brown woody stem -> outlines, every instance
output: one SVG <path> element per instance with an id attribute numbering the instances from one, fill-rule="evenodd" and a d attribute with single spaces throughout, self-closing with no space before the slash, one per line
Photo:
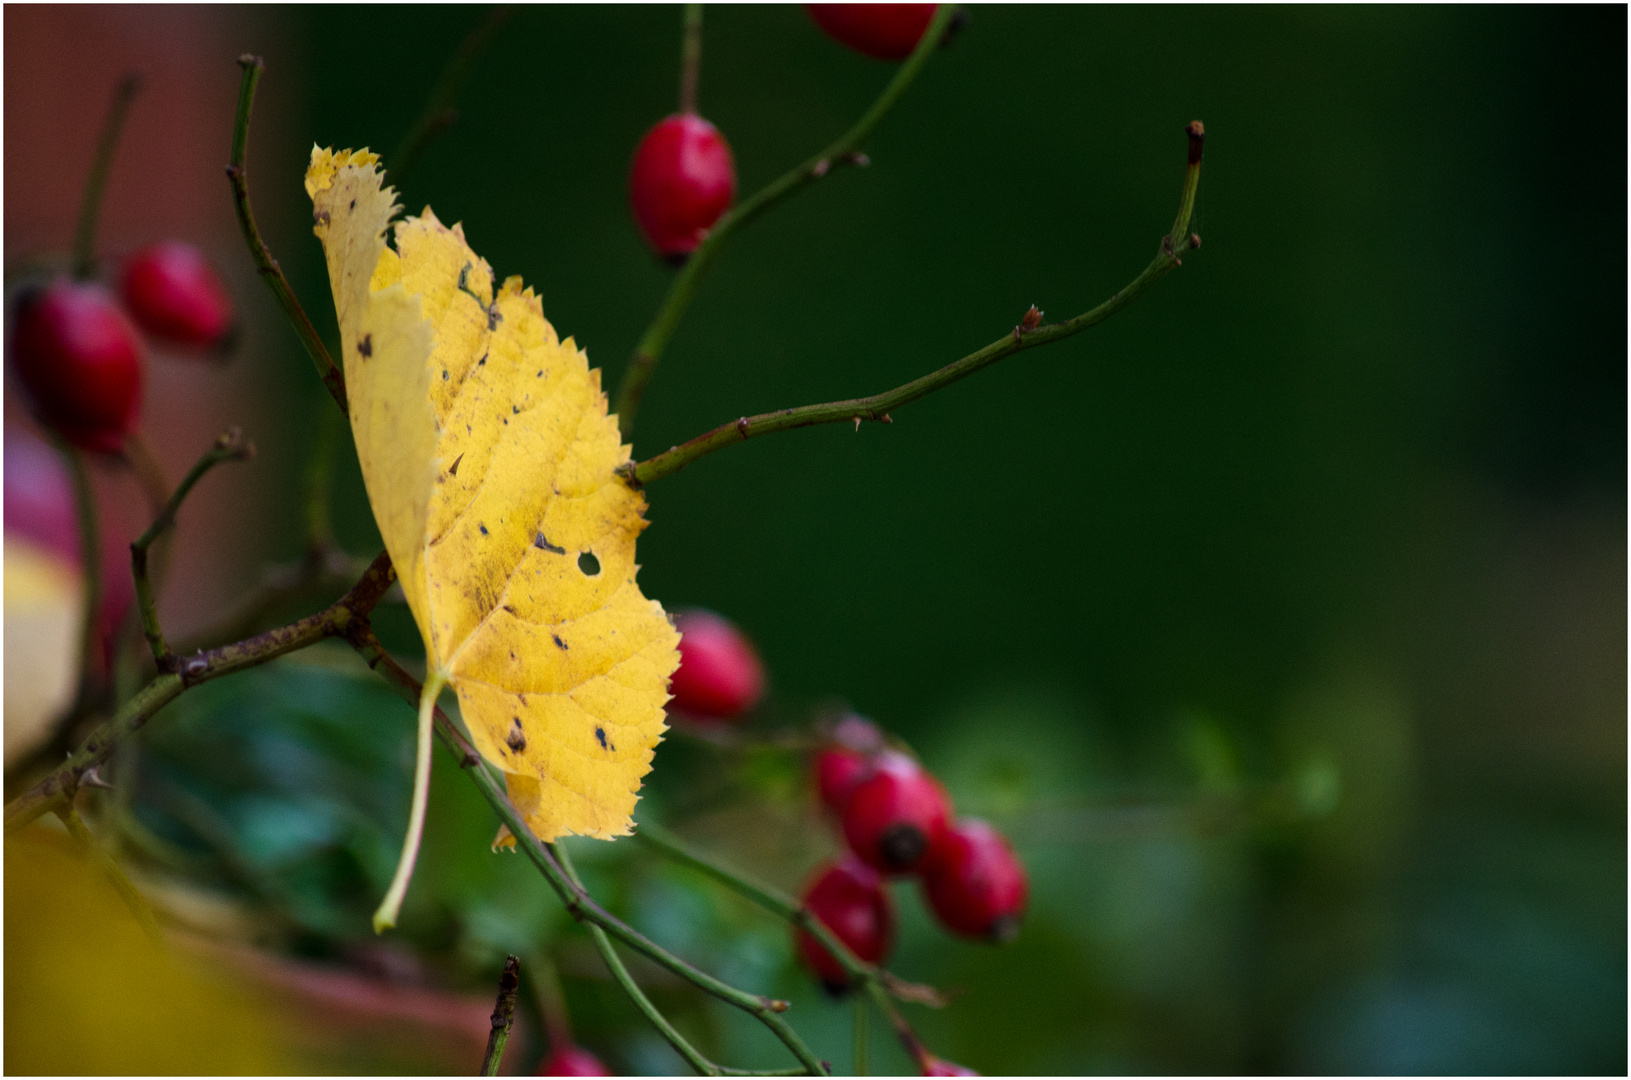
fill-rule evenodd
<path id="1" fill-rule="evenodd" d="M 255 221 L 249 197 L 246 160 L 247 145 L 255 91 L 264 67 L 263 58 L 245 53 L 238 61 L 243 72 L 233 137 L 231 162 L 226 169 L 241 230 L 260 274 L 295 330 L 329 392 L 344 414 L 348 414 L 344 377 L 295 295 L 279 265 L 262 239 Z"/>
<path id="2" fill-rule="evenodd" d="M 731 421 L 646 460 L 628 466 L 625 476 L 637 488 L 678 471 L 703 456 L 760 435 L 822 424 L 869 421 L 890 423 L 893 411 L 972 374 L 1014 353 L 1060 341 L 1099 324 L 1121 310 L 1183 262 L 1181 256 L 1199 245 L 1199 238 L 1188 232 L 1199 176 L 1204 130 L 1198 121 L 1188 125 L 1189 151 L 1179 210 L 1172 231 L 1161 238 L 1155 258 L 1132 282 L 1098 306 L 1065 322 L 1027 328 L 1022 324 L 989 345 L 931 373 L 896 388 L 872 396 L 779 410 Z"/>
<path id="3" fill-rule="evenodd" d="M 506 959 L 500 978 L 498 992 L 491 1019 L 491 1028 L 485 1052 L 481 1076 L 494 1076 L 498 1074 L 504 1051 L 514 1020 L 516 1000 L 519 987 L 520 960 L 511 953 Z"/>

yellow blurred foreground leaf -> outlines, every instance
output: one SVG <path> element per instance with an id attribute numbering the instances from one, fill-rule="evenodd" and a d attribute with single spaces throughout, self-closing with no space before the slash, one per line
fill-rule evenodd
<path id="1" fill-rule="evenodd" d="M 4 1069 L 7 1074 L 107 1075 L 224 1074 L 269 1074 L 285 1071 L 289 1065 L 276 1053 L 259 1003 L 216 974 L 148 937 L 98 866 L 63 834 L 37 825 L 5 841 Z"/>

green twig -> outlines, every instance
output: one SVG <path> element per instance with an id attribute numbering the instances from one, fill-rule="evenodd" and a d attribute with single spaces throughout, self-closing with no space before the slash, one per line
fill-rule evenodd
<path id="1" fill-rule="evenodd" d="M 591 923 L 586 928 L 608 969 L 625 993 L 646 1018 L 699 1075 L 721 1076 L 721 1069 L 703 1055 L 683 1037 L 649 999 L 631 976 L 604 929 Z M 549 847 L 572 883 L 580 889 L 583 887 L 569 856 L 564 848 L 552 843 Z"/>
<path id="2" fill-rule="evenodd" d="M 431 92 L 424 108 L 414 126 L 398 145 L 388 163 L 392 181 L 400 186 L 403 177 L 431 140 L 454 123 L 459 116 L 453 105 L 473 63 L 513 13 L 511 5 L 498 5 L 460 44 L 449 59 Z"/>
<path id="3" fill-rule="evenodd" d="M 120 866 L 92 837 L 73 804 L 69 802 L 53 810 L 82 849 L 95 860 L 148 937 L 155 942 L 160 940 L 159 928 L 151 906 L 130 881 Z"/>
<path id="4" fill-rule="evenodd" d="M 79 646 L 79 670 L 78 691 L 71 715 L 83 715 L 97 695 L 96 687 L 101 683 L 99 674 L 103 666 L 100 627 L 100 612 L 103 594 L 101 536 L 95 494 L 83 452 L 57 439 L 58 448 L 67 462 L 74 490 L 80 546 L 82 585 L 83 590 Z"/>
<path id="5" fill-rule="evenodd" d="M 869 1007 L 868 998 L 863 995 L 855 995 L 853 1002 L 853 1018 L 852 1022 L 853 1050 L 852 1068 L 854 1076 L 867 1076 L 868 1070 L 869 1030 L 868 1032 Z"/>
<path id="6" fill-rule="evenodd" d="M 211 449 L 201 456 L 174 490 L 151 524 L 131 546 L 132 566 L 137 604 L 144 633 L 160 673 L 175 670 L 175 657 L 165 639 L 158 621 L 154 591 L 148 572 L 149 550 L 154 542 L 173 526 L 180 506 L 203 475 L 218 464 L 229 461 L 242 461 L 254 456 L 253 444 L 244 439 L 239 429 L 233 427 L 217 438 Z"/>
<path id="7" fill-rule="evenodd" d="M 245 53 L 237 59 L 243 71 L 233 136 L 231 161 L 226 170 L 240 227 L 258 271 L 291 323 L 329 392 L 343 413 L 348 413 L 343 372 L 336 364 L 295 295 L 279 265 L 262 239 L 254 218 L 248 190 L 246 154 L 255 90 L 264 68 L 263 59 Z"/>
<path id="8" fill-rule="evenodd" d="M 552 851 L 532 834 L 506 794 L 502 783 L 452 721 L 438 707 L 433 715 L 437 735 L 450 749 L 513 836 L 517 846 L 542 873 L 576 922 L 598 925 L 615 938 L 717 998 L 755 1017 L 783 1042 L 811 1074 L 826 1075 L 828 1070 L 780 1015 L 787 1010 L 787 1003 L 736 989 L 668 952 L 606 911 L 566 875 Z M 371 667 L 385 677 L 403 699 L 417 704 L 421 684 L 386 653 L 363 619 L 358 621 L 346 637 Z"/>
<path id="9" fill-rule="evenodd" d="M 858 149 L 921 71 L 956 13 L 956 5 L 942 5 L 910 57 L 903 63 L 877 100 L 853 127 L 832 144 L 761 189 L 720 218 L 677 275 L 653 321 L 638 344 L 618 387 L 613 403 L 624 439 L 630 438 L 636 412 L 656 366 L 696 293 L 701 277 L 716 260 L 726 241 L 737 229 L 793 193 L 829 174 L 834 168 L 846 164 L 863 164 L 866 160 Z"/>
<path id="10" fill-rule="evenodd" d="M 8 835 L 43 815 L 69 803 L 86 773 L 104 762 L 122 741 L 141 729 L 151 717 L 190 686 L 254 667 L 332 636 L 344 635 L 354 622 L 363 621 L 395 579 L 389 559 L 383 552 L 345 596 L 320 612 L 299 621 L 229 645 L 178 658 L 175 671 L 158 675 L 118 709 L 114 716 L 97 727 L 68 760 L 5 805 L 4 826 Z"/>
<path id="11" fill-rule="evenodd" d="M 91 170 L 82 196 L 74 238 L 71 259 L 71 274 L 81 280 L 91 277 L 95 269 L 94 247 L 100 209 L 112 161 L 128 111 L 142 84 L 141 75 L 132 73 L 125 76 L 116 89 L 101 132 Z"/>
<path id="12" fill-rule="evenodd" d="M 1161 238 L 1155 258 L 1132 282 L 1092 310 L 1061 323 L 1043 325 L 1034 307 L 1013 331 L 987 346 L 936 371 L 888 391 L 867 397 L 792 408 L 734 420 L 644 461 L 627 466 L 626 476 L 636 488 L 676 472 L 701 457 L 756 436 L 821 424 L 870 421 L 891 423 L 891 412 L 1015 353 L 1062 340 L 1107 320 L 1182 263 L 1182 255 L 1200 245 L 1199 237 L 1187 232 L 1199 178 L 1204 131 L 1198 121 L 1188 126 L 1189 154 L 1179 212 L 1171 232 Z"/>
<path id="13" fill-rule="evenodd" d="M 494 1076 L 498 1074 L 504 1051 L 514 1020 L 517 993 L 519 988 L 519 958 L 511 953 L 506 959 L 499 981 L 499 987 L 494 1009 L 491 1015 L 491 1027 L 480 1076 Z"/>
<path id="14" fill-rule="evenodd" d="M 319 558 L 334 545 L 334 537 L 331 505 L 333 481 L 342 417 L 324 408 L 318 419 L 307 464 L 305 491 L 305 545 L 308 555 L 314 554 Z"/>
<path id="15" fill-rule="evenodd" d="M 700 66 L 702 19 L 703 12 L 701 3 L 685 4 L 682 37 L 682 55 L 679 100 L 679 113 L 684 114 L 695 114 L 697 110 L 697 96 Z"/>

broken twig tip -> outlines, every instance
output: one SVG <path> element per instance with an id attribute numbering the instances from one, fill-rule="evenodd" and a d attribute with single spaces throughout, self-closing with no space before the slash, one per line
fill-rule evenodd
<path id="1" fill-rule="evenodd" d="M 1188 164 L 1195 165 L 1201 161 L 1205 136 L 1204 124 L 1199 120 L 1194 120 L 1186 128 L 1189 140 Z"/>

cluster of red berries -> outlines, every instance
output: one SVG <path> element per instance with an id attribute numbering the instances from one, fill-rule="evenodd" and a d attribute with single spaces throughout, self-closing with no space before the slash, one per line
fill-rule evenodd
<path id="1" fill-rule="evenodd" d="M 869 720 L 851 714 L 838 722 L 813 760 L 814 781 L 821 802 L 838 819 L 848 852 L 817 869 L 803 895 L 804 906 L 859 958 L 869 963 L 883 962 L 894 942 L 894 909 L 885 881 L 890 876 L 917 875 L 929 907 L 948 930 L 971 938 L 1005 942 L 1016 933 L 1028 902 L 1028 875 L 1000 831 L 982 820 L 954 818 L 953 805 L 942 785 L 911 756 L 888 745 L 883 732 Z M 739 717 L 756 703 L 764 688 L 764 668 L 750 641 L 727 618 L 694 608 L 676 615 L 682 661 L 672 680 L 673 708 L 695 719 L 719 721 Z M 839 993 L 849 987 L 849 973 L 811 934 L 799 930 L 795 939 L 801 959 L 828 989 Z"/>
<path id="2" fill-rule="evenodd" d="M 665 118 L 648 131 L 636 148 L 630 172 L 629 190 L 632 212 L 646 240 L 658 255 L 678 265 L 691 255 L 731 205 L 737 192 L 734 160 L 728 143 L 716 127 L 689 109 Z M 911 53 L 934 17 L 935 4 L 807 4 L 812 20 L 833 39 L 863 54 L 883 60 L 901 60 Z"/>
<path id="3" fill-rule="evenodd" d="M 929 907 L 946 928 L 967 937 L 1005 943 L 1016 934 L 1028 900 L 1028 876 L 1001 832 L 982 820 L 954 818 L 952 804 L 942 785 L 912 757 L 887 745 L 882 732 L 868 720 L 852 715 L 835 725 L 830 741 L 814 757 L 815 783 L 822 803 L 839 818 L 848 853 L 818 870 L 804 896 L 806 907 L 860 958 L 870 963 L 882 962 L 893 941 L 893 910 L 883 883 L 888 876 L 917 875 Z M 848 974 L 812 936 L 801 932 L 798 945 L 807 964 L 830 989 L 847 986 Z"/>
<path id="4" fill-rule="evenodd" d="M 10 351 L 15 369 L 40 419 L 69 442 L 92 452 L 116 453 L 135 427 L 141 401 L 146 351 L 137 327 L 164 343 L 200 354 L 222 348 L 233 336 L 233 303 L 210 264 L 194 246 L 171 240 L 140 249 L 124 263 L 117 296 L 96 282 L 65 278 L 22 292 L 17 305 Z"/>

